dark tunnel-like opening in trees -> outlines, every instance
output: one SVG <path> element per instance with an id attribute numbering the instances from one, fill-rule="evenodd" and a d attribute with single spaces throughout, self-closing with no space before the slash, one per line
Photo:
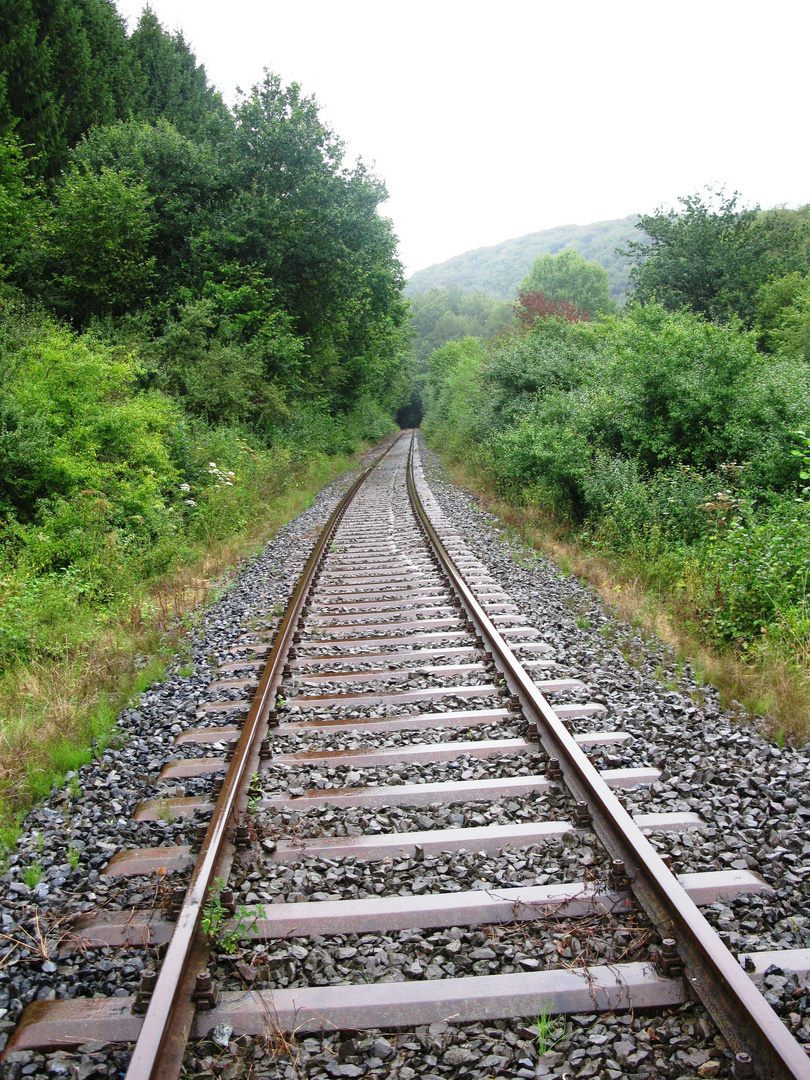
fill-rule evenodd
<path id="1" fill-rule="evenodd" d="M 421 397 L 418 389 L 414 388 L 411 394 L 409 402 L 401 408 L 396 415 L 396 421 L 400 428 L 414 428 L 420 426 L 423 416 Z"/>

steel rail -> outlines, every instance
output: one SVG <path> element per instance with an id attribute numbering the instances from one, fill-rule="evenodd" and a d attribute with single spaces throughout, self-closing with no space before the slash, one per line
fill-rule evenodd
<path id="1" fill-rule="evenodd" d="M 195 867 L 126 1073 L 126 1080 L 171 1080 L 179 1075 L 195 1011 L 192 995 L 197 977 L 205 965 L 207 951 L 200 925 L 203 906 L 212 883 L 221 875 L 229 844 L 228 833 L 235 814 L 246 806 L 245 781 L 258 758 L 258 747 L 281 680 L 283 665 L 308 594 L 313 584 L 321 560 L 338 525 L 361 485 L 396 443 L 396 438 L 354 482 L 330 516 L 315 545 L 285 612 L 243 727 Z"/>
<path id="2" fill-rule="evenodd" d="M 702 1001 L 742 1063 L 748 1057 L 761 1080 L 810 1080 L 810 1060 L 723 943 L 593 766 L 523 668 L 472 593 L 426 514 L 416 487 L 413 459 L 414 434 L 411 441 L 407 471 L 408 493 L 414 513 L 468 615 L 484 639 L 512 694 L 518 695 L 525 714 L 536 722 L 539 738 L 550 757 L 559 760 L 565 781 L 577 800 L 587 804 L 594 829 L 613 858 L 623 860 L 636 897 L 664 938 L 674 938 L 688 984 Z"/>

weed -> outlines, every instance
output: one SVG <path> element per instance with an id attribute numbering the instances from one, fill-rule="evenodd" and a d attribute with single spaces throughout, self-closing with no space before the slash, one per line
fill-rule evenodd
<path id="1" fill-rule="evenodd" d="M 68 850 L 67 855 L 67 859 L 71 869 L 75 870 L 78 866 L 81 859 L 81 852 L 77 847 L 71 846 Z"/>
<path id="2" fill-rule="evenodd" d="M 24 876 L 24 882 L 30 889 L 34 889 L 40 882 L 42 877 L 42 869 L 38 860 L 30 865 L 25 871 Z"/>
<path id="3" fill-rule="evenodd" d="M 583 616 L 579 616 L 575 618 L 575 623 L 578 628 L 583 630 L 587 630 L 591 628 L 591 620 L 587 617 Z"/>
<path id="4" fill-rule="evenodd" d="M 157 820 L 172 823 L 176 820 L 176 816 L 173 811 L 171 802 L 168 798 L 160 801 L 157 811 Z"/>
<path id="5" fill-rule="evenodd" d="M 69 794 L 72 799 L 79 799 L 82 795 L 82 789 L 77 775 L 75 772 L 70 774 L 68 780 L 68 790 Z"/>
<path id="6" fill-rule="evenodd" d="M 562 1037 L 562 1033 L 558 1032 L 557 1023 L 551 1012 L 551 1005 L 544 1004 L 539 1015 L 535 1017 L 529 1028 L 535 1035 L 538 1054 L 541 1055 L 552 1048 Z"/>
<path id="7" fill-rule="evenodd" d="M 222 878 L 217 878 L 214 883 L 218 890 L 217 895 L 211 897 L 203 908 L 201 925 L 208 941 L 230 955 L 236 951 L 240 939 L 249 936 L 251 932 L 255 932 L 263 911 L 258 907 L 251 909 L 242 905 L 238 907 L 234 918 L 230 920 L 228 911 L 223 905 L 219 895 L 224 885 Z"/>
<path id="8" fill-rule="evenodd" d="M 260 778 L 258 773 L 254 773 L 251 778 L 248 790 L 248 808 L 251 813 L 255 812 L 258 801 L 261 799 L 262 793 Z"/>

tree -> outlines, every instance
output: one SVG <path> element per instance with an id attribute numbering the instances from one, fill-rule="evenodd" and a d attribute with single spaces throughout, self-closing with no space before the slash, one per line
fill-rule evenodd
<path id="1" fill-rule="evenodd" d="M 810 360 L 810 276 L 795 272 L 772 280 L 762 287 L 758 295 L 758 312 L 757 327 L 760 345 L 767 351 L 778 351 L 788 356 Z"/>
<path id="2" fill-rule="evenodd" d="M 636 227 L 646 233 L 651 242 L 631 241 L 623 254 L 636 261 L 631 273 L 637 299 L 644 303 L 654 300 L 671 312 L 686 307 L 710 319 L 722 321 L 738 318 L 747 326 L 751 326 L 756 316 L 758 290 L 769 276 L 783 274 L 798 268 L 804 256 L 806 222 L 791 222 L 778 211 L 761 212 L 759 207 L 742 207 L 738 191 L 729 197 L 721 190 L 710 192 L 708 202 L 699 194 L 679 198 L 681 210 L 658 208 L 652 215 L 642 216 Z"/>
<path id="3" fill-rule="evenodd" d="M 217 211 L 231 194 L 221 176 L 216 149 L 210 142 L 193 140 L 181 134 L 170 121 L 160 118 L 153 124 L 143 121 L 129 121 L 95 129 L 82 140 L 71 155 L 72 162 L 96 176 L 109 169 L 141 183 L 151 199 L 150 213 L 153 229 L 149 243 L 149 255 L 155 259 L 155 278 L 151 304 L 178 302 L 184 289 L 197 291 L 202 287 L 207 259 L 205 251 Z"/>
<path id="4" fill-rule="evenodd" d="M 233 195 L 224 209 L 207 249 L 210 271 L 223 264 L 242 263 L 270 282 L 306 345 L 309 361 L 306 381 L 322 403 L 347 408 L 365 392 L 388 392 L 401 349 L 406 310 L 401 294 L 403 279 L 391 222 L 376 211 L 387 196 L 386 187 L 359 162 L 352 169 L 343 165 L 344 146 L 320 119 L 315 99 L 303 96 L 295 83 L 284 89 L 278 76 L 266 72 L 264 80 L 239 100 L 234 111 L 235 131 L 223 147 L 223 168 Z"/>
<path id="5" fill-rule="evenodd" d="M 0 279 L 6 277 L 13 270 L 19 251 L 31 246 L 37 207 L 26 161 L 18 138 L 12 134 L 5 137 L 0 136 Z"/>
<path id="6" fill-rule="evenodd" d="M 136 68 L 136 78 L 131 111 L 135 117 L 154 123 L 160 119 L 171 121 L 183 135 L 199 138 L 211 127 L 227 121 L 227 110 L 219 93 L 208 82 L 204 66 L 197 63 L 181 32 L 170 34 L 162 26 L 148 3 L 128 43 Z"/>
<path id="7" fill-rule="evenodd" d="M 465 292 L 457 286 L 434 288 L 413 297 L 411 301 L 411 326 L 414 336 L 412 350 L 418 360 L 425 363 L 433 351 L 452 341 L 460 341 L 467 337 L 489 337 L 498 333 L 503 327 L 511 322 L 512 308 L 507 302 L 496 300 L 482 292 Z"/>
<path id="8" fill-rule="evenodd" d="M 607 312 L 612 308 L 608 273 L 599 263 L 587 261 L 574 250 L 566 249 L 555 255 L 545 254 L 536 259 L 529 274 L 522 281 L 518 289 L 519 294 L 541 293 L 550 300 L 566 301 L 587 312 Z"/>
<path id="9" fill-rule="evenodd" d="M 133 62 L 127 43 L 124 21 L 111 0 L 9 0 L 3 3 L 0 27 L 0 131 L 16 130 L 40 174 L 53 179 L 66 162 L 68 149 L 92 126 L 111 122 L 131 109 L 134 73 Z"/>
<path id="10" fill-rule="evenodd" d="M 76 326 L 86 326 L 92 316 L 120 314 L 137 309 L 148 293 L 154 277 L 154 258 L 147 254 L 154 227 L 151 218 L 151 198 L 142 183 L 105 167 L 96 175 L 73 164 L 60 181 L 41 256 L 44 270 L 42 289 L 56 310 L 72 319 Z"/>
<path id="11" fill-rule="evenodd" d="M 519 302 L 513 309 L 516 317 L 523 323 L 530 326 L 542 319 L 555 318 L 570 322 L 590 321 L 592 315 L 590 311 L 583 310 L 575 303 L 557 299 L 551 299 L 542 292 L 532 291 L 520 293 Z"/>

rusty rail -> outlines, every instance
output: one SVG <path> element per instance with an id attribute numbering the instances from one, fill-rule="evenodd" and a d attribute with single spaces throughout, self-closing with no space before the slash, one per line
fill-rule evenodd
<path id="1" fill-rule="evenodd" d="M 706 1007 L 738 1056 L 740 1066 L 753 1064 L 757 1075 L 766 1080 L 810 1080 L 810 1060 L 754 985 L 587 758 L 496 629 L 466 583 L 427 516 L 416 489 L 412 440 L 407 473 L 408 491 L 414 513 L 468 615 L 479 631 L 513 695 L 518 695 L 526 716 L 535 720 L 540 741 L 551 758 L 560 762 L 564 780 L 578 802 L 586 804 L 594 829 L 613 859 L 623 861 L 635 895 L 664 939 L 673 939 L 689 984 Z"/>
<path id="2" fill-rule="evenodd" d="M 286 610 L 242 730 L 218 799 L 170 941 L 160 971 L 126 1075 L 126 1080 L 168 1080 L 179 1075 L 194 1015 L 196 996 L 207 993 L 204 972 L 207 949 L 200 926 L 203 906 L 211 886 L 218 877 L 226 877 L 233 855 L 233 846 L 227 838 L 236 813 L 246 806 L 246 782 L 258 760 L 259 744 L 265 732 L 287 654 L 303 607 L 316 577 L 319 564 L 338 525 L 360 486 L 398 440 L 394 440 L 355 481 L 333 512 L 315 545 Z"/>

